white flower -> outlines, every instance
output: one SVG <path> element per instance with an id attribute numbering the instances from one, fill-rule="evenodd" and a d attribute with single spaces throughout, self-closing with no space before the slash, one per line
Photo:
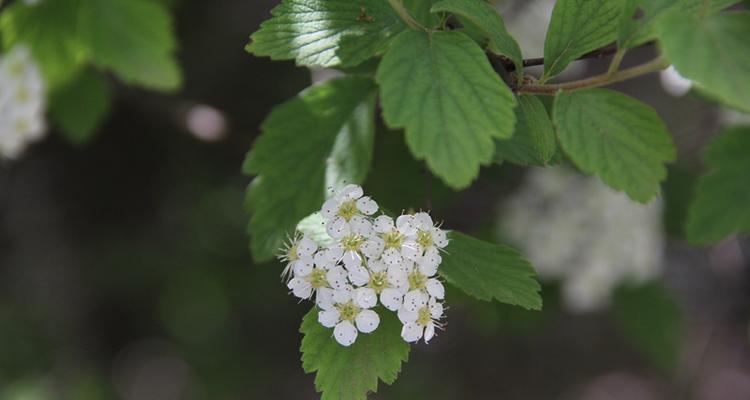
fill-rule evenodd
<path id="1" fill-rule="evenodd" d="M 376 240 L 382 242 L 383 251 L 380 257 L 387 265 L 397 265 L 401 263 L 403 259 L 414 260 L 422 254 L 422 248 L 415 241 L 410 239 L 417 233 L 416 224 L 413 215 L 402 215 L 398 217 L 395 223 L 391 217 L 382 215 L 375 219 L 373 226 L 375 231 L 379 236 Z"/>
<path id="2" fill-rule="evenodd" d="M 363 191 L 361 186 L 351 184 L 346 186 L 324 203 L 321 209 L 321 215 L 327 220 L 326 229 L 329 235 L 334 238 L 341 237 L 343 226 L 357 216 L 369 216 L 374 214 L 378 209 L 377 203 L 367 196 L 363 197 Z"/>
<path id="3" fill-rule="evenodd" d="M 411 239 L 417 243 L 420 247 L 426 251 L 433 248 L 442 249 L 448 245 L 447 233 L 438 226 L 434 224 L 429 214 L 425 212 L 418 212 L 413 217 L 415 225 L 415 233 Z"/>
<path id="4" fill-rule="evenodd" d="M 369 288 L 352 289 L 348 289 L 332 291 L 330 301 L 324 301 L 319 303 L 321 310 L 318 315 L 318 321 L 327 328 L 334 328 L 333 336 L 338 343 L 344 346 L 349 346 L 355 342 L 359 332 L 366 333 L 373 332 L 379 325 L 380 319 L 377 313 L 369 308 L 376 306 L 376 296 L 373 290 Z"/>
<path id="5" fill-rule="evenodd" d="M 278 256 L 279 260 L 287 264 L 281 273 L 282 280 L 287 281 L 295 276 L 298 269 L 305 270 L 312 268 L 315 263 L 313 256 L 315 255 L 318 248 L 317 244 L 311 239 L 305 236 L 296 236 L 289 240 Z"/>
<path id="6" fill-rule="evenodd" d="M 315 292 L 322 291 L 329 288 L 338 289 L 342 289 L 346 286 L 347 274 L 345 270 L 337 265 L 322 265 L 310 265 L 306 263 L 298 263 L 295 269 L 293 278 L 288 282 L 287 286 L 296 297 L 303 299 L 310 299 Z"/>
<path id="7" fill-rule="evenodd" d="M 422 293 L 417 292 L 409 300 L 409 304 L 415 307 L 407 307 L 407 303 L 406 299 L 403 307 L 398 311 L 398 317 L 403 324 L 401 335 L 406 342 L 416 342 L 423 337 L 426 344 L 434 337 L 436 328 L 443 327 L 439 321 L 443 315 L 443 305 L 434 298 Z"/>
<path id="8" fill-rule="evenodd" d="M 329 247 L 329 256 L 337 260 L 342 260 L 347 268 L 362 265 L 363 256 L 374 257 L 382 251 L 382 247 L 372 235 L 372 225 L 370 221 L 360 216 L 356 216 L 349 221 L 344 223 L 338 232 L 340 236 L 336 237 L 337 242 L 333 246 Z"/>
<path id="9" fill-rule="evenodd" d="M 407 275 L 408 289 L 407 297 L 411 293 L 425 293 L 432 297 L 439 299 L 444 299 L 445 291 L 443 284 L 435 276 L 437 272 L 437 268 L 440 262 L 435 260 L 430 256 L 435 256 L 440 257 L 435 248 L 427 252 L 436 254 L 422 256 L 421 263 L 415 264 L 411 262 L 406 271 Z M 406 297 L 404 301 L 406 307 Z"/>
<path id="10" fill-rule="evenodd" d="M 364 286 L 373 290 L 379 297 L 380 303 L 388 309 L 392 311 L 396 311 L 402 306 L 403 298 L 409 288 L 406 271 L 399 265 L 387 266 L 378 260 L 370 260 L 368 267 L 360 266 L 349 269 L 349 279 L 352 284 L 356 286 Z"/>
<path id="11" fill-rule="evenodd" d="M 693 85 L 692 81 L 684 77 L 671 65 L 666 69 L 662 70 L 660 73 L 660 79 L 662 86 L 666 92 L 674 97 L 682 97 L 690 91 Z"/>

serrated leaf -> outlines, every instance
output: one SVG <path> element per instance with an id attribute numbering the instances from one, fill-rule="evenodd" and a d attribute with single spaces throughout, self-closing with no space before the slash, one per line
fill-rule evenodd
<path id="1" fill-rule="evenodd" d="M 376 79 L 381 88 L 381 102 L 386 123 L 393 128 L 405 128 L 407 144 L 417 159 L 425 159 L 430 169 L 453 189 L 466 188 L 478 176 L 480 166 L 491 162 L 494 151 L 493 138 L 510 138 L 516 120 L 513 111 L 515 100 L 509 89 L 491 68 L 484 53 L 475 42 L 462 33 L 456 31 L 427 33 L 408 30 L 395 38 L 378 69 Z"/>
<path id="2" fill-rule="evenodd" d="M 561 73 L 568 65 L 572 61 L 587 53 L 611 43 L 617 39 L 619 24 L 626 0 L 558 0 L 555 4 L 545 41 L 544 56 L 545 60 L 544 73 L 541 79 L 546 80 Z"/>
<path id="3" fill-rule="evenodd" d="M 615 293 L 612 314 L 620 332 L 631 345 L 640 352 L 660 370 L 666 373 L 673 372 L 678 363 L 681 344 L 681 312 L 675 299 L 658 282 L 635 286 L 629 286 L 618 288 Z"/>
<path id="4" fill-rule="evenodd" d="M 432 8 L 432 12 L 448 12 L 459 16 L 471 22 L 475 26 L 481 29 L 484 34 L 489 40 L 489 49 L 494 53 L 506 56 L 513 61 L 519 74 L 522 74 L 523 68 L 523 59 L 519 45 L 516 41 L 508 32 L 502 18 L 495 8 L 491 5 L 482 0 L 442 0 L 435 3 Z"/>
<path id="5" fill-rule="evenodd" d="M 496 162 L 500 163 L 506 160 L 515 164 L 544 166 L 551 162 L 557 151 L 555 131 L 546 108 L 538 97 L 528 94 L 522 94 L 517 97 L 519 106 L 516 110 L 517 123 L 515 132 L 512 138 L 508 140 L 495 140 L 496 150 L 494 158 Z"/>
<path id="6" fill-rule="evenodd" d="M 633 48 L 656 38 L 655 28 L 661 24 L 664 17 L 668 16 L 671 12 L 680 11 L 697 15 L 705 11 L 708 14 L 714 13 L 726 8 L 738 2 L 737 0 L 627 0 L 626 10 L 623 14 L 618 37 L 618 46 L 622 48 Z M 633 18 L 637 9 L 641 10 L 643 15 L 639 18 Z"/>
<path id="7" fill-rule="evenodd" d="M 750 127 L 732 128 L 714 139 L 707 150 L 706 159 L 709 169 L 708 173 L 699 178 L 696 188 L 696 194 L 688 212 L 687 233 L 688 239 L 695 243 L 707 243 L 717 241 L 735 232 L 750 232 L 750 155 Z"/>
<path id="8" fill-rule="evenodd" d="M 332 329 L 325 328 L 317 320 L 317 309 L 313 308 L 303 319 L 300 332 L 304 334 L 301 346 L 303 368 L 306 373 L 316 373 L 315 382 L 316 390 L 322 393 L 322 400 L 365 400 L 369 392 L 377 392 L 378 380 L 390 385 L 394 382 L 401 368 L 402 363 L 408 361 L 410 347 L 400 336 L 401 325 L 393 312 L 379 310 L 381 322 L 377 330 L 369 334 L 359 334 L 355 343 L 348 347 L 341 346 L 332 337 Z"/>
<path id="9" fill-rule="evenodd" d="M 111 99 L 111 91 L 101 75 L 89 70 L 84 70 L 64 86 L 51 95 L 50 108 L 50 114 L 56 125 L 60 127 L 67 139 L 76 144 L 83 144 L 90 140 L 99 125 L 109 112 Z"/>
<path id="10" fill-rule="evenodd" d="M 750 12 L 738 12 L 736 13 L 721 13 L 703 18 L 697 17 L 690 17 L 680 13 L 673 13 L 663 20 L 658 29 L 658 33 L 664 53 L 681 75 L 696 82 L 702 90 L 730 106 L 750 112 L 750 47 L 747 43 L 747 39 L 750 35 Z"/>
<path id="11" fill-rule="evenodd" d="M 469 295 L 485 301 L 497 300 L 503 303 L 520 306 L 527 309 L 538 310 L 542 308 L 542 299 L 539 293 L 541 289 L 536 279 L 536 274 L 531 264 L 516 250 L 504 245 L 489 243 L 452 230 L 449 234 L 450 241 L 443 256 L 443 261 L 439 268 L 439 273 L 450 283 Z"/>
<path id="12" fill-rule="evenodd" d="M 251 248 L 254 259 L 259 262 L 270 260 L 288 235 L 292 234 L 298 222 L 320 208 L 324 200 L 327 186 L 345 180 L 352 183 L 361 183 L 370 165 L 374 130 L 374 84 L 370 79 L 359 77 L 345 77 L 313 87 L 274 109 L 261 125 L 263 133 L 256 141 L 243 166 L 244 173 L 258 175 L 249 189 L 247 202 L 252 214 L 248 230 L 251 235 Z M 347 149 L 341 147 L 343 143 L 358 144 Z"/>
<path id="13" fill-rule="evenodd" d="M 0 13 L 0 29 L 3 45 L 6 49 L 18 43 L 27 45 L 38 62 L 45 78 L 47 86 L 54 89 L 67 82 L 76 72 L 85 61 L 85 50 L 79 41 L 77 34 L 78 8 L 78 0 L 56 0 L 43 2 L 32 7 L 26 5 L 19 1 L 11 5 Z"/>
<path id="14" fill-rule="evenodd" d="M 297 65 L 328 67 L 342 64 L 342 57 L 347 65 L 354 65 L 384 50 L 386 43 L 397 33 L 404 29 L 404 25 L 386 1 L 382 0 L 284 0 L 281 4 L 272 10 L 272 18 L 264 22 L 258 31 L 252 34 L 246 50 L 258 56 L 268 56 L 276 60 L 296 60 Z"/>
<path id="15" fill-rule="evenodd" d="M 433 0 L 403 0 L 403 3 L 414 19 L 422 25 L 428 28 L 434 28 L 439 24 L 441 19 L 438 15 L 432 13 L 431 9 L 435 1 Z"/>
<path id="16" fill-rule="evenodd" d="M 176 39 L 173 33 L 171 15 L 163 4 L 146 0 L 80 0 L 79 33 L 81 40 L 87 48 L 93 61 L 97 66 L 111 70 L 124 82 L 162 90 L 175 90 L 181 85 L 181 73 L 175 57 Z"/>
<path id="17" fill-rule="evenodd" d="M 631 199 L 641 202 L 647 202 L 659 192 L 659 183 L 666 178 L 667 172 L 664 164 L 675 160 L 676 152 L 671 138 L 663 122 L 652 108 L 634 99 L 615 91 L 603 89 L 587 89 L 568 93 L 561 92 L 556 95 L 554 106 L 553 119 L 562 148 L 577 167 L 587 174 L 595 173 L 608 185 L 614 189 L 626 192 Z"/>

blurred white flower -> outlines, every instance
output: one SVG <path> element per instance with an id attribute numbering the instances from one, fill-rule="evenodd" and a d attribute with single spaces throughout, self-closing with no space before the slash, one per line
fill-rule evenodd
<path id="1" fill-rule="evenodd" d="M 693 82 L 679 74 L 679 72 L 671 65 L 666 69 L 662 70 L 660 73 L 660 79 L 662 86 L 666 92 L 675 97 L 682 97 L 690 91 L 693 85 Z"/>
<path id="2" fill-rule="evenodd" d="M 46 104 L 44 83 L 41 73 L 28 48 L 22 45 L 16 45 L 0 59 L 0 157 L 11 159 L 17 158 L 22 154 L 29 144 L 40 139 L 43 135 L 46 128 L 44 117 Z"/>
<path id="3" fill-rule="evenodd" d="M 563 299 L 570 311 L 579 312 L 593 311 L 607 306 L 614 288 L 622 282 L 640 282 L 655 278 L 661 271 L 664 241 L 661 218 L 661 201 L 657 199 L 646 205 L 637 203 L 604 185 L 598 178 L 585 176 L 565 167 L 551 168 L 535 168 L 530 171 L 525 185 L 504 205 L 501 232 L 520 247 L 536 268 L 541 278 L 561 281 Z"/>

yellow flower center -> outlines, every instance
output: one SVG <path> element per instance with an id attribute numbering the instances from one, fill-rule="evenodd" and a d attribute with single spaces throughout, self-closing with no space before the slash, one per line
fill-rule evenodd
<path id="1" fill-rule="evenodd" d="M 431 320 L 431 314 L 429 308 L 430 307 L 424 307 L 418 310 L 417 320 L 416 321 L 418 325 L 422 326 L 426 326 Z"/>
<path id="2" fill-rule="evenodd" d="M 342 304 L 336 304 L 335 306 L 338 310 L 340 315 L 340 319 L 346 321 L 354 322 L 356 318 L 359 314 L 361 309 L 357 306 L 351 300 L 347 302 Z"/>
<path id="3" fill-rule="evenodd" d="M 338 210 L 338 214 L 347 221 L 351 220 L 355 216 L 359 214 L 359 210 L 357 208 L 355 200 L 350 200 L 345 202 L 340 205 Z"/>
<path id="4" fill-rule="evenodd" d="M 309 282 L 313 289 L 317 289 L 329 286 L 326 276 L 326 271 L 321 268 L 314 268 L 312 272 L 309 274 L 307 278 Z"/>
<path id="5" fill-rule="evenodd" d="M 360 235 L 356 234 L 350 234 L 341 239 L 341 244 L 342 248 L 346 251 L 359 251 L 360 247 L 363 243 L 365 238 Z"/>
<path id="6" fill-rule="evenodd" d="M 415 267 L 415 270 L 408 274 L 408 282 L 410 286 L 410 290 L 425 290 L 428 277 L 423 274 L 417 269 Z"/>
<path id="7" fill-rule="evenodd" d="M 388 287 L 387 275 L 387 271 L 382 271 L 376 272 L 371 273 L 369 282 L 367 286 L 371 288 L 378 294 Z"/>
<path id="8" fill-rule="evenodd" d="M 389 232 L 385 233 L 382 237 L 386 249 L 391 248 L 396 248 L 396 249 L 400 248 L 403 242 L 404 237 L 401 233 L 394 229 Z"/>
<path id="9" fill-rule="evenodd" d="M 295 243 L 291 245 L 287 251 L 286 258 L 290 261 L 295 261 L 299 259 L 298 250 L 298 245 L 299 244 Z"/>
<path id="10" fill-rule="evenodd" d="M 431 232 L 427 231 L 419 230 L 417 232 L 417 243 L 426 249 L 434 244 Z"/>

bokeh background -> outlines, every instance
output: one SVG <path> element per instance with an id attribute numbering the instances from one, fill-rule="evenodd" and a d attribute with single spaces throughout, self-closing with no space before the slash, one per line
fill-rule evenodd
<path id="1" fill-rule="evenodd" d="M 160 94 L 111 82 L 115 95 L 111 112 L 90 144 L 73 145 L 51 128 L 46 139 L 30 149 L 22 159 L 0 164 L 0 400 L 97 399 L 315 399 L 313 377 L 301 370 L 298 326 L 310 304 L 297 302 L 280 282 L 280 264 L 254 265 L 249 256 L 242 197 L 249 178 L 240 174 L 240 166 L 268 110 L 310 84 L 311 73 L 290 63 L 256 58 L 242 50 L 249 36 L 278 2 L 270 0 L 175 1 L 171 2 L 180 44 L 179 59 L 185 75 L 184 86 L 178 93 Z M 587 400 L 664 399 L 729 400 L 750 399 L 750 351 L 748 344 L 750 241 L 736 236 L 712 247 L 690 247 L 682 237 L 682 223 L 695 176 L 702 171 L 701 147 L 724 126 L 743 118 L 705 103 L 696 92 L 678 97 L 669 94 L 655 74 L 616 87 L 654 106 L 665 119 L 681 151 L 666 183 L 656 233 L 662 240 L 658 272 L 646 282 L 619 282 L 609 301 L 585 312 L 566 306 L 559 282 L 544 282 L 544 311 L 529 312 L 495 303 L 481 303 L 449 290 L 448 327 L 429 345 L 415 345 L 394 386 L 380 385 L 376 399 L 583 399 Z M 427 208 L 450 229 L 460 229 L 490 240 L 506 239 L 507 200 L 526 182 L 529 170 L 503 164 L 484 169 L 475 186 L 459 194 L 446 189 L 409 156 L 400 133 L 379 130 L 374 165 L 364 188 L 388 209 Z M 551 0 L 516 0 L 499 5 L 511 30 L 519 39 L 527 57 L 540 56 Z M 568 76 L 596 73 L 606 68 L 607 60 L 580 61 Z M 571 243 L 564 229 L 547 242 L 527 244 L 537 252 Z M 645 48 L 628 57 L 625 65 L 652 57 L 654 48 Z M 639 246 L 620 242 L 620 247 L 638 254 Z M 577 243 L 576 251 L 587 252 L 586 236 Z M 600 229 L 620 229 L 616 223 Z"/>

